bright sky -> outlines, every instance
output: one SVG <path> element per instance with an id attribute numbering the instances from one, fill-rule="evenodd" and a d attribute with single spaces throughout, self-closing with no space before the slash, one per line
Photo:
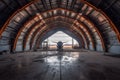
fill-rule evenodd
<path id="1" fill-rule="evenodd" d="M 48 43 L 51 45 L 55 44 L 55 46 L 58 41 L 66 42 L 63 44 L 72 44 L 72 37 L 71 37 L 65 33 L 61 31 L 59 31 L 57 32 L 48 38 L 49 43 L 48 41 Z M 74 39 L 74 44 L 78 43 L 77 42 L 74 38 L 73 41 Z M 47 41 L 47 40 L 48 39 L 44 40 Z"/>

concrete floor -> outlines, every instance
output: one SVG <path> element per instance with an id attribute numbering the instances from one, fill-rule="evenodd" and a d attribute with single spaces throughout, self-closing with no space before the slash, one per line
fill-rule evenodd
<path id="1" fill-rule="evenodd" d="M 27 52 L 15 54 L 9 55 L 0 55 L 0 80 L 120 80 L 120 58 L 111 57 L 102 55 L 100 52 L 95 52 L 84 50 L 76 52 L 63 52 L 51 51 Z"/>

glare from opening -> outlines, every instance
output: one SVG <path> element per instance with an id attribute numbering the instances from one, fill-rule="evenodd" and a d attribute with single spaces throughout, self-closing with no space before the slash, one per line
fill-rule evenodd
<path id="1" fill-rule="evenodd" d="M 64 48 L 70 49 L 74 47 L 79 47 L 79 45 L 77 41 L 70 36 L 65 33 L 61 31 L 59 31 L 57 32 L 42 42 L 42 47 L 45 48 L 43 47 L 48 47 L 52 49 L 54 48 L 54 49 L 58 48 L 55 46 L 57 46 L 57 42 L 61 41 L 62 43 L 63 41 L 63 48 L 66 49 Z"/>

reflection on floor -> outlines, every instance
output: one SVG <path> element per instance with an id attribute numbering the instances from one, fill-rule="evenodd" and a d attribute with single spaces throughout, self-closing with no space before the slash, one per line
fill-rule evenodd
<path id="1" fill-rule="evenodd" d="M 51 51 L 27 52 L 21 53 L 9 55 L 1 55 L 0 58 L 0 80 L 120 80 L 120 58 L 116 58 L 107 56 L 104 56 L 101 54 L 102 53 L 83 50 L 84 51 L 64 52 Z"/>

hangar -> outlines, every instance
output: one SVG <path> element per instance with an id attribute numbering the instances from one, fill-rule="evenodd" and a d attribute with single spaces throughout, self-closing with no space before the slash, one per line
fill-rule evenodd
<path id="1" fill-rule="evenodd" d="M 3 80 L 67 80 L 65 79 L 74 80 L 119 80 L 120 70 L 120 60 L 119 58 L 120 52 L 120 1 L 118 0 L 0 0 L 0 58 L 0 79 Z M 52 46 L 56 47 L 56 45 L 59 40 L 66 43 L 67 48 L 60 51 L 55 48 L 50 49 Z M 69 40 L 71 41 L 69 43 L 65 42 Z M 52 37 L 55 33 L 57 36 Z"/>

